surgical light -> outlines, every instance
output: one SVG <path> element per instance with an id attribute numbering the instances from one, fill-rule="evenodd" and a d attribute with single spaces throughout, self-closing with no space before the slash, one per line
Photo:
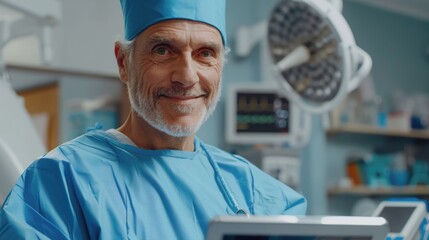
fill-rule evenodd
<path id="1" fill-rule="evenodd" d="M 273 64 L 274 73 L 284 89 L 288 98 L 303 109 L 311 113 L 323 113 L 330 110 L 351 91 L 357 87 L 362 79 L 368 75 L 372 65 L 371 57 L 356 45 L 353 35 L 348 24 L 334 4 L 325 0 L 282 0 L 276 5 L 271 14 L 268 24 L 267 36 L 268 40 L 268 50 Z"/>

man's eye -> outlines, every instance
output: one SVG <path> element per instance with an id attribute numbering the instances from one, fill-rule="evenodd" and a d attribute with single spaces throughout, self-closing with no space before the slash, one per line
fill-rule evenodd
<path id="1" fill-rule="evenodd" d="M 208 50 L 204 50 L 200 52 L 200 55 L 203 57 L 214 57 L 215 53 L 214 55 L 213 51 Z"/>
<path id="2" fill-rule="evenodd" d="M 166 55 L 170 52 L 169 51 L 167 48 L 163 47 L 159 47 L 155 49 L 154 52 L 159 55 Z"/>

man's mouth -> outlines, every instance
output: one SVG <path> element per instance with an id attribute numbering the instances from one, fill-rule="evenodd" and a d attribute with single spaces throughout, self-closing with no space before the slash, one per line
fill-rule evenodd
<path id="1" fill-rule="evenodd" d="M 158 93 L 157 95 L 160 97 L 162 97 L 180 100 L 189 100 L 198 98 L 203 97 L 207 95 L 208 94 L 202 91 L 172 91 L 166 90 L 168 91 L 163 91 Z"/>
<path id="2" fill-rule="evenodd" d="M 170 96 L 166 95 L 163 95 L 163 97 L 165 97 L 177 100 L 183 101 L 195 99 L 200 97 L 203 95 L 195 96 L 173 96 L 175 95 Z"/>

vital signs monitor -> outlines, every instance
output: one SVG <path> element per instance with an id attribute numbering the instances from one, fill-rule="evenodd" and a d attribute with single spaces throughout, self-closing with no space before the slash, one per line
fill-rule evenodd
<path id="1" fill-rule="evenodd" d="M 251 84 L 246 83 L 239 85 L 233 85 L 228 87 L 226 111 L 226 138 L 229 143 L 236 144 L 277 144 L 288 143 L 293 146 L 301 145 L 306 142 L 311 128 L 309 115 L 301 111 L 284 97 L 276 84 L 258 83 Z"/>

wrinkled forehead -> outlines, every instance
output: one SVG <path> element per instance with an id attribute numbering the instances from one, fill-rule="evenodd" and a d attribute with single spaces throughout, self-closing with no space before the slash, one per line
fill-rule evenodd
<path id="1" fill-rule="evenodd" d="M 137 44 L 149 45 L 162 43 L 175 45 L 179 46 L 180 44 L 187 45 L 187 44 L 199 46 L 201 45 L 208 46 L 215 49 L 223 50 L 223 43 L 221 33 L 215 28 L 207 24 L 195 21 L 185 20 L 167 20 L 154 24 L 139 34 L 136 38 Z"/>

